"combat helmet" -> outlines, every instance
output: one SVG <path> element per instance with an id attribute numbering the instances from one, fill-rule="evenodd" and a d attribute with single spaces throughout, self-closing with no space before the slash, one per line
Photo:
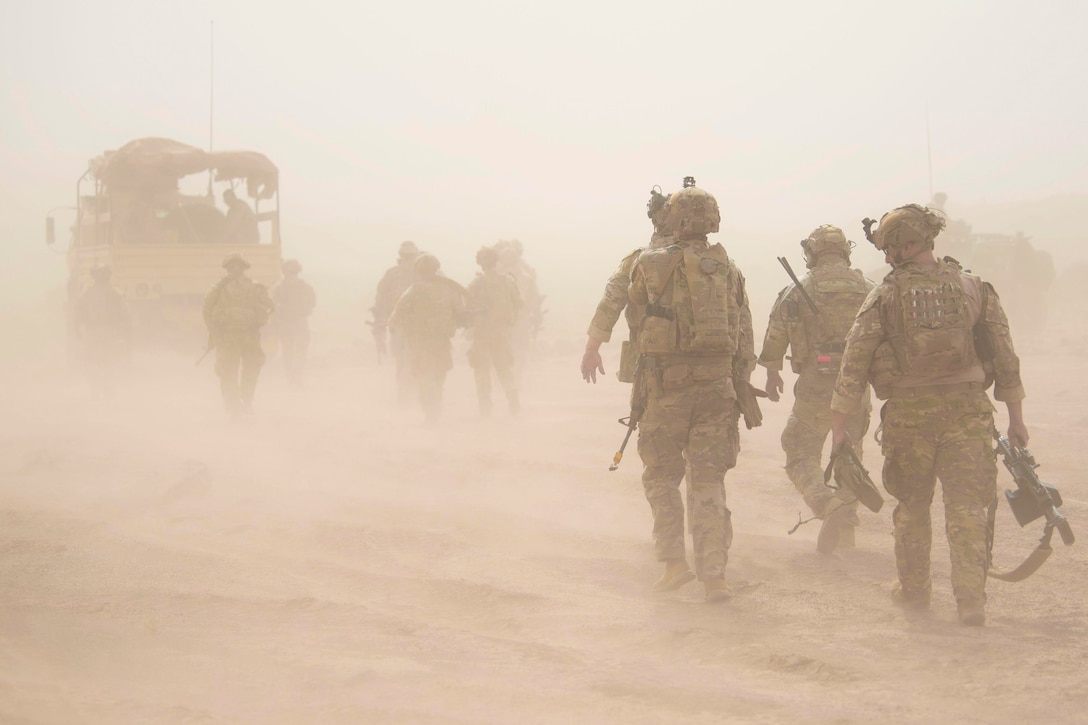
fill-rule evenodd
<path id="1" fill-rule="evenodd" d="M 476 252 L 475 260 L 480 267 L 487 269 L 493 267 L 498 263 L 499 257 L 498 251 L 493 247 L 487 246 L 483 246 Z"/>
<path id="2" fill-rule="evenodd" d="M 405 241 L 400 244 L 398 251 L 398 257 L 402 259 L 414 259 L 419 256 L 420 251 L 415 243 L 411 241 Z"/>
<path id="3" fill-rule="evenodd" d="M 664 224 L 679 240 L 700 238 L 710 233 L 719 231 L 720 215 L 718 203 L 713 195 L 695 186 L 694 177 L 684 177 L 684 188 L 672 194 L 665 203 L 663 210 Z"/>
<path id="4" fill-rule="evenodd" d="M 416 274 L 422 277 L 430 277 L 437 273 L 440 266 L 440 261 L 433 255 L 422 252 L 415 260 L 413 264 L 413 269 Z"/>
<path id="5" fill-rule="evenodd" d="M 947 223 L 942 212 L 915 204 L 910 204 L 896 208 L 883 215 L 876 230 L 871 232 L 872 219 L 863 220 L 868 240 L 880 251 L 885 251 L 890 247 L 901 246 L 914 241 L 921 241 L 931 248 L 936 237 Z"/>
<path id="6" fill-rule="evenodd" d="M 233 267 L 239 267 L 244 270 L 249 268 L 251 266 L 247 260 L 239 253 L 232 253 L 225 257 L 222 263 L 222 267 L 229 270 Z"/>
<path id="7" fill-rule="evenodd" d="M 296 260 L 291 259 L 284 261 L 281 268 L 285 274 L 299 274 L 302 269 L 301 264 Z"/>
<path id="8" fill-rule="evenodd" d="M 846 239 L 844 232 L 836 226 L 825 224 L 813 230 L 801 243 L 807 267 L 811 269 L 815 266 L 818 258 L 823 255 L 829 253 L 839 254 L 849 262 L 851 249 L 855 246 L 853 242 Z"/>
<path id="9" fill-rule="evenodd" d="M 97 282 L 105 282 L 109 281 L 112 275 L 112 270 L 110 266 L 105 264 L 98 264 L 91 268 L 90 273 L 93 280 Z"/>

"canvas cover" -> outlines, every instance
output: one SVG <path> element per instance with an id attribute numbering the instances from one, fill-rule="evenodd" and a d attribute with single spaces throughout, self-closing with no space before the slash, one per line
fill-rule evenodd
<path id="1" fill-rule="evenodd" d="M 107 152 L 91 161 L 91 171 L 98 180 L 114 190 L 145 190 L 174 189 L 178 179 L 192 174 L 210 170 L 214 171 L 216 180 L 245 180 L 248 195 L 252 198 L 272 198 L 278 187 L 278 169 L 265 155 L 251 151 L 220 151 L 210 152 L 172 140 L 163 138 L 144 138 L 129 142 L 116 151 Z"/>

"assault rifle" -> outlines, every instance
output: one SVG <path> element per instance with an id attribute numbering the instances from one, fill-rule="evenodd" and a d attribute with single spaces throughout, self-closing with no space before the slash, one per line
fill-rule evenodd
<path id="1" fill-rule="evenodd" d="M 1012 475 L 1017 487 L 1016 491 L 1006 490 L 1005 494 L 1018 524 L 1022 527 L 1041 517 L 1045 518 L 1044 532 L 1037 547 L 1022 564 L 1013 570 L 1006 572 L 991 569 L 989 575 L 997 579 L 1007 581 L 1021 581 L 1039 568 L 1052 552 L 1050 541 L 1056 528 L 1066 546 L 1075 543 L 1075 537 L 1068 521 L 1058 510 L 1063 501 L 1056 487 L 1041 482 L 1035 471 L 1039 466 L 1028 449 L 1012 445 L 1008 438 L 994 431 L 996 445 L 995 452 L 1002 456 L 1004 464 Z"/>
<path id="2" fill-rule="evenodd" d="M 624 451 L 632 434 L 637 428 L 638 423 L 645 410 L 648 391 L 646 378 L 649 371 L 656 368 L 656 359 L 650 356 L 642 355 L 636 363 L 631 395 L 630 415 L 617 420 L 628 429 L 618 450 L 614 455 L 612 463 L 609 467 L 609 471 L 617 470 L 622 459 Z"/>
<path id="3" fill-rule="evenodd" d="M 778 257 L 777 259 L 784 268 L 790 278 L 794 283 L 796 289 L 800 292 L 810 308 L 811 308 L 814 314 L 819 315 L 820 311 L 805 289 L 792 268 L 788 260 L 784 257 Z"/>

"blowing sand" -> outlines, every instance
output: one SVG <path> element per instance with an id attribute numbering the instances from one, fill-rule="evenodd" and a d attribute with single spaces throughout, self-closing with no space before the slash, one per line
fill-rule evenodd
<path id="1" fill-rule="evenodd" d="M 736 532 L 728 569 L 732 600 L 707 605 L 697 582 L 667 595 L 649 591 L 661 568 L 652 555 L 649 511 L 639 484 L 641 468 L 633 443 L 618 472 L 606 470 L 621 437 L 628 388 L 610 376 L 594 387 L 582 383 L 575 353 L 542 358 L 526 371 L 521 416 L 505 415 L 500 391 L 491 420 L 477 418 L 470 371 L 460 357 L 448 381 L 443 425 L 425 429 L 419 411 L 394 406 L 391 367 L 356 358 L 313 360 L 306 389 L 291 388 L 275 359 L 265 369 L 252 422 L 234 424 L 223 414 L 210 364 L 166 356 L 136 357 L 129 379 L 112 400 L 95 400 L 79 376 L 53 366 L 13 369 L 0 384 L 6 414 L 0 420 L 0 721 L 7 723 L 968 723 L 1083 722 L 1088 715 L 1085 543 L 1061 546 L 1037 575 L 1018 585 L 991 580 L 987 627 L 966 629 L 956 622 L 940 506 L 934 507 L 934 604 L 928 613 L 907 614 L 892 605 L 891 500 L 878 515 L 862 510 L 856 548 L 828 557 L 815 553 L 816 522 L 787 535 L 804 506 L 783 473 L 779 438 L 791 400 L 764 405 L 764 427 L 742 433 L 741 461 L 725 480 Z M 1042 477 L 1060 488 L 1073 529 L 1088 542 L 1088 484 L 1083 469 L 1088 393 L 1074 383 L 1083 359 L 1025 354 L 1026 417 Z M 1040 522 L 1021 530 L 1002 499 L 995 552 L 996 565 L 1007 569 L 1028 554 L 1043 531 Z M 879 477 L 879 448 L 869 441 L 866 464 Z M 1013 487 L 1002 467 L 998 487 Z"/>

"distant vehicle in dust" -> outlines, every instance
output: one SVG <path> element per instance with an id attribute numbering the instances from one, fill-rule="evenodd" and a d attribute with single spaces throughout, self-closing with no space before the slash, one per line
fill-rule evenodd
<path id="1" fill-rule="evenodd" d="M 67 288 L 69 332 L 73 329 L 73 304 L 92 283 L 91 269 L 105 264 L 113 271 L 113 283 L 124 295 L 132 312 L 134 338 L 145 343 L 187 344 L 203 334 L 200 312 L 204 295 L 222 275 L 221 262 L 227 254 L 240 253 L 250 262 L 250 277 L 269 286 L 281 279 L 281 260 L 278 169 L 265 155 L 251 151 L 207 151 L 165 138 L 142 138 L 93 158 L 76 183 L 75 219 L 67 252 L 68 276 Z M 46 221 L 47 243 L 55 244 L 54 209 Z"/>

